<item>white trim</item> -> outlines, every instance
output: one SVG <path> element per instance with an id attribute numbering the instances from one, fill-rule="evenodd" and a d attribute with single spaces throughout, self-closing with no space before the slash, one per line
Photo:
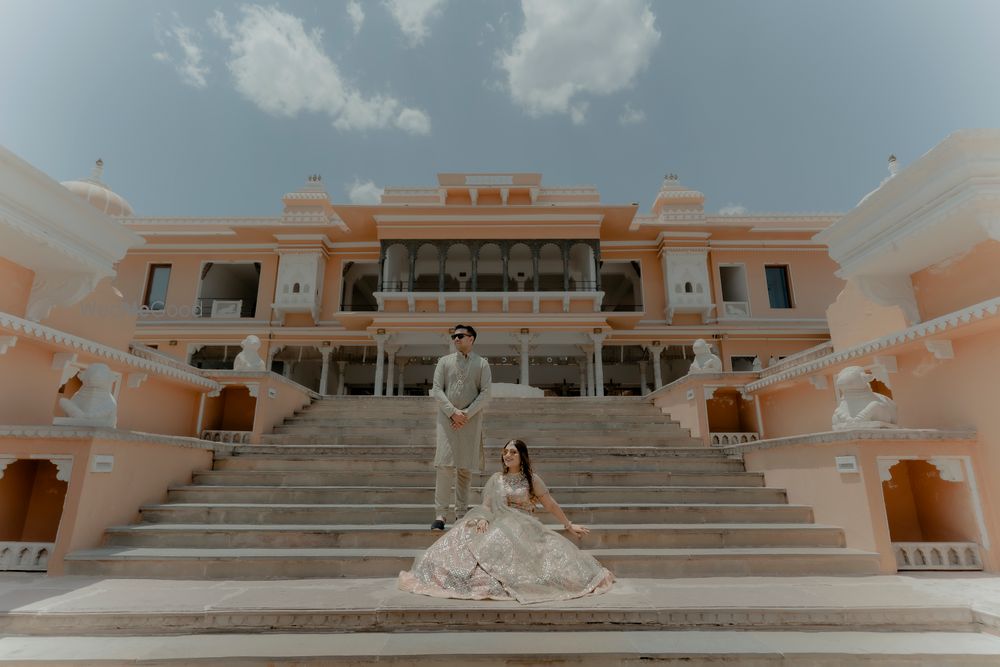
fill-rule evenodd
<path id="1" fill-rule="evenodd" d="M 899 345 L 926 338 L 935 334 L 969 325 L 976 321 L 995 318 L 1000 310 L 1000 296 L 928 321 L 920 323 L 889 335 L 862 343 L 783 372 L 759 380 L 748 385 L 748 391 L 757 391 L 773 384 L 812 373 L 820 369 L 861 357 Z"/>
<path id="2" fill-rule="evenodd" d="M 274 251 L 278 248 L 278 243 L 256 244 L 201 244 L 193 242 L 188 244 L 155 244 L 147 245 L 139 249 L 129 251 L 128 256 L 153 254 L 157 255 L 167 253 L 175 254 L 182 253 L 191 253 L 202 254 L 206 251 L 232 254 L 237 253 L 241 254 L 248 251 Z"/>
<path id="3" fill-rule="evenodd" d="M 538 221 L 551 222 L 601 223 L 605 216 L 601 214 L 563 214 L 547 213 L 542 210 L 525 208 L 525 213 L 520 215 L 502 214 L 476 214 L 430 215 L 423 214 L 407 215 L 381 215 L 377 214 L 372 216 L 377 224 L 392 223 L 421 222 L 431 222 L 455 224 L 468 224 L 474 222 L 507 222 L 518 223 L 527 222 L 535 225 Z"/>
<path id="4" fill-rule="evenodd" d="M 157 237 L 190 236 L 236 236 L 238 233 L 230 229 L 229 230 L 207 231 L 174 231 L 160 230 L 142 231 L 136 232 L 143 237 Z"/>
<path id="5" fill-rule="evenodd" d="M 627 247 L 641 247 L 658 248 L 658 240 L 645 240 L 623 241 L 600 241 L 600 239 L 593 239 L 595 240 L 599 240 L 602 248 Z"/>
<path id="6" fill-rule="evenodd" d="M 719 247 L 710 241 L 710 247 L 713 253 L 732 252 L 766 252 L 770 253 L 793 252 L 817 252 L 825 255 L 828 250 L 824 247 L 779 247 L 775 246 L 761 247 Z"/>
<path id="7" fill-rule="evenodd" d="M 208 225 L 231 226 L 279 226 L 283 224 L 281 218 L 277 217 L 118 217 L 119 221 L 126 226 L 135 225 L 197 225 L 201 226 Z"/>
<path id="8" fill-rule="evenodd" d="M 174 379 L 185 383 L 212 390 L 217 389 L 217 383 L 195 374 L 145 359 L 129 353 L 66 333 L 7 313 L 0 312 L 0 328 L 15 332 L 38 341 L 60 347 L 76 350 L 129 367 Z"/>
<path id="9" fill-rule="evenodd" d="M 370 248 L 376 250 L 380 250 L 380 241 L 361 241 L 359 242 L 338 242 L 328 243 L 328 247 L 331 249 L 337 249 L 341 248 L 348 249 L 359 249 Z"/>

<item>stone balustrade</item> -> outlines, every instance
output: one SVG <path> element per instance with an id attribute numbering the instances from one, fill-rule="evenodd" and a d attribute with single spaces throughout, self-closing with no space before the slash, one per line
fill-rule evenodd
<path id="1" fill-rule="evenodd" d="M 207 430 L 201 432 L 201 439 L 212 442 L 217 442 L 233 444 L 250 444 L 254 432 L 250 431 Z"/>
<path id="2" fill-rule="evenodd" d="M 0 542 L 0 571 L 47 571 L 49 557 L 53 551 L 55 544 L 44 542 Z"/>
<path id="3" fill-rule="evenodd" d="M 712 432 L 710 435 L 710 445 L 719 447 L 742 444 L 753 442 L 760 440 L 760 435 L 756 432 Z"/>
<path id="4" fill-rule="evenodd" d="M 951 542 L 892 542 L 892 548 L 898 570 L 903 571 L 938 570 L 979 571 L 984 570 L 980 555 L 980 546 L 975 543 Z"/>

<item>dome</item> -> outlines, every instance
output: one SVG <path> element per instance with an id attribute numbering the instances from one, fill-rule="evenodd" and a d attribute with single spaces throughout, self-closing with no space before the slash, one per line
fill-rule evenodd
<path id="1" fill-rule="evenodd" d="M 112 216 L 133 216 L 134 212 L 130 204 L 122 197 L 108 188 L 101 179 L 103 168 L 103 161 L 98 159 L 90 177 L 86 179 L 61 182 L 63 186 L 105 214 Z"/>

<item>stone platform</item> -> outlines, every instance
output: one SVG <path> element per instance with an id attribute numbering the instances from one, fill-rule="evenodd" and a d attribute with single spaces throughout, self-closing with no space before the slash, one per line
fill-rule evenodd
<path id="1" fill-rule="evenodd" d="M 1000 665 L 1000 578 L 980 574 L 844 577 L 661 579 L 621 579 L 607 595 L 562 602 L 523 606 L 512 602 L 442 600 L 399 592 L 393 579 L 249 581 L 175 581 L 5 574 L 0 577 L 0 664 L 191 664 L 271 664 L 580 665 L 673 664 L 806 665 Z"/>

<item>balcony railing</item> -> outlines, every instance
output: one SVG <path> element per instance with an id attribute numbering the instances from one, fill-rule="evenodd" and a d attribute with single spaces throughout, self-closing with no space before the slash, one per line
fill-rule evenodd
<path id="1" fill-rule="evenodd" d="M 427 286 L 418 285 L 411 290 L 407 281 L 383 281 L 381 291 L 385 293 L 402 293 L 435 294 L 441 292 L 439 285 Z M 575 292 L 591 292 L 596 291 L 596 281 L 571 281 L 568 290 L 564 290 L 562 283 L 556 288 L 546 289 L 543 285 L 539 292 L 562 293 L 566 291 Z M 485 294 L 503 293 L 502 282 L 498 284 L 496 280 L 479 282 L 476 293 Z M 451 283 L 446 284 L 443 291 L 449 293 L 457 293 L 472 292 L 471 285 L 471 280 L 467 280 L 464 285 Z M 532 280 L 528 279 L 525 284 L 526 290 L 519 290 L 516 283 L 509 284 L 508 293 L 527 291 L 534 293 L 534 289 L 527 289 L 534 286 Z M 493 285 L 491 289 L 483 289 L 483 282 Z"/>
<path id="2" fill-rule="evenodd" d="M 246 299 L 226 298 L 199 298 L 196 302 L 194 313 L 196 317 L 219 319 L 228 319 L 251 318 L 255 316 L 256 301 Z"/>
<path id="3" fill-rule="evenodd" d="M 744 301 L 727 301 L 723 303 L 723 318 L 743 319 L 750 317 L 749 307 L 749 303 Z"/>
<path id="4" fill-rule="evenodd" d="M 502 312 L 510 312 L 511 302 L 530 302 L 532 313 L 542 313 L 542 303 L 559 303 L 562 312 L 571 312 L 571 302 L 588 302 L 588 308 L 595 312 L 601 312 L 604 291 L 495 291 L 457 292 L 451 291 L 439 292 L 410 292 L 379 291 L 374 294 L 378 302 L 378 306 L 370 310 L 385 310 L 387 304 L 401 302 L 406 304 L 409 312 L 416 312 L 417 302 L 436 301 L 439 313 L 455 309 L 447 307 L 447 302 L 468 302 L 471 312 L 479 312 L 481 302 L 500 302 Z M 346 306 L 342 309 L 348 311 L 358 310 L 358 306 Z"/>

